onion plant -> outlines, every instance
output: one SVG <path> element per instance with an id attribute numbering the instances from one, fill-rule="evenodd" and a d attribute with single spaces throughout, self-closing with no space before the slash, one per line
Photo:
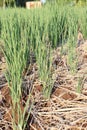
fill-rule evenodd
<path id="1" fill-rule="evenodd" d="M 51 95 L 52 90 L 54 81 L 53 82 L 52 74 L 53 76 L 52 65 L 52 51 L 51 46 L 49 41 L 46 41 L 42 42 L 39 37 L 38 35 L 39 42 L 38 40 L 37 42 L 37 46 L 35 50 L 36 54 L 36 58 L 39 72 L 39 78 L 42 83 L 43 87 L 43 93 L 44 97 L 49 99 Z"/>
<path id="2" fill-rule="evenodd" d="M 32 108 L 29 105 L 30 95 L 28 95 L 28 99 L 26 103 L 25 102 L 25 106 L 22 110 L 22 86 L 21 88 L 22 82 L 22 78 L 23 72 L 26 66 L 28 55 L 29 57 L 29 51 L 30 46 L 28 42 L 28 34 L 27 36 L 28 30 L 28 25 L 26 23 L 25 19 L 22 19 L 22 17 L 16 13 L 14 13 L 12 17 L 12 15 L 7 15 L 6 20 L 4 17 L 2 25 L 3 27 L 2 37 L 4 41 L 4 50 L 3 50 L 6 61 L 7 66 L 6 77 L 6 78 L 8 82 L 9 87 L 12 100 L 12 126 L 13 130 L 23 130 L 25 129 L 27 120 L 29 116 L 30 112 L 31 109 L 28 112 L 28 110 L 29 107 Z M 26 119 L 25 117 L 27 111 L 28 113 Z M 13 19 L 14 17 L 14 21 Z"/>

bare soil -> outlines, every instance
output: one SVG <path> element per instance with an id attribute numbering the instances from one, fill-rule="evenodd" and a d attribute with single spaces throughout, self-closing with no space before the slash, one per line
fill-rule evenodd
<path id="1" fill-rule="evenodd" d="M 34 87 L 33 92 L 32 92 L 34 100 L 34 103 L 33 108 L 31 112 L 31 115 L 27 124 L 26 130 L 87 130 L 87 41 L 85 41 L 85 43 L 76 48 L 76 50 L 78 58 L 78 64 L 76 73 L 72 74 L 67 63 L 67 53 L 61 56 L 60 52 L 61 48 L 60 47 L 55 50 L 54 51 L 53 55 L 54 59 L 53 64 L 55 66 L 54 77 L 56 77 L 56 81 L 55 81 L 51 96 L 52 97 L 48 100 L 44 99 L 42 93 L 42 86 L 38 79 L 36 62 L 33 64 L 28 71 L 24 77 L 22 86 L 24 91 L 23 93 L 24 99 L 22 100 L 26 100 L 27 95 L 32 87 L 33 85 Z M 6 66 L 5 60 L 2 54 L 0 54 L 0 130 L 11 130 L 11 100 L 10 93 L 7 82 L 4 75 L 5 70 Z M 77 90 L 77 86 L 80 81 L 80 84 L 78 88 L 80 90 Z"/>

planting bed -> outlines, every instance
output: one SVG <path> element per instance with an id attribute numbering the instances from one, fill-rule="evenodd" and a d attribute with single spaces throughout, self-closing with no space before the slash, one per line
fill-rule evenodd
<path id="1" fill-rule="evenodd" d="M 31 114 L 27 123 L 27 125 L 26 130 L 87 130 L 87 43 L 85 40 L 85 43 L 76 48 L 77 55 L 78 59 L 77 72 L 73 74 L 70 71 L 70 67 L 67 63 L 67 49 L 66 52 L 66 56 L 64 53 L 61 57 L 61 47 L 57 48 L 53 53 L 53 61 L 54 73 L 54 77 L 56 77 L 56 80 L 53 87 L 51 97 L 49 100 L 44 99 L 42 93 L 42 85 L 39 80 L 38 78 L 37 69 L 38 71 L 37 66 L 35 62 L 33 64 L 27 72 L 24 77 L 22 82 L 23 92 L 23 97 L 21 105 L 21 106 L 23 110 L 23 102 L 27 100 L 27 96 L 32 86 L 33 88 L 32 93 L 33 97 L 32 95 L 34 101 L 32 111 L 31 109 Z M 5 60 L 2 54 L 0 54 L 0 130 L 10 130 L 12 129 L 11 122 L 11 97 L 10 97 L 8 85 L 5 78 L 4 73 L 6 66 Z M 79 87 L 78 85 L 79 79 L 81 80 Z M 64 47 L 66 48 L 66 44 Z M 17 123 L 17 119 L 16 117 L 16 121 Z"/>

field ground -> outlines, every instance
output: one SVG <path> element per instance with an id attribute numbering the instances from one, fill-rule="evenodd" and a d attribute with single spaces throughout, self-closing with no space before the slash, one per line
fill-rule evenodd
<path id="1" fill-rule="evenodd" d="M 28 121 L 26 130 L 87 130 L 87 42 L 85 42 L 85 43 L 76 48 L 76 50 L 78 57 L 78 65 L 77 72 L 74 74 L 71 73 L 69 67 L 66 63 L 67 57 L 67 53 L 61 56 L 60 53 L 60 47 L 55 50 L 54 51 L 53 55 L 54 59 L 53 64 L 55 67 L 54 76 L 56 76 L 56 80 L 52 92 L 51 98 L 48 100 L 44 100 L 43 96 L 42 95 L 42 88 L 40 83 L 38 80 L 36 63 L 34 63 L 31 69 L 27 73 L 25 77 L 25 79 L 23 79 L 23 86 L 25 98 L 24 96 L 23 102 L 24 100 L 25 102 L 27 95 L 28 88 L 30 90 L 29 86 L 30 85 L 32 80 L 34 88 L 32 93 L 34 98 L 34 103 L 29 121 Z M 5 78 L 4 73 L 6 66 L 5 60 L 1 52 L 0 57 L 0 130 L 11 130 L 11 105 L 10 107 L 11 102 L 11 98 L 9 94 L 9 90 L 8 85 Z"/>

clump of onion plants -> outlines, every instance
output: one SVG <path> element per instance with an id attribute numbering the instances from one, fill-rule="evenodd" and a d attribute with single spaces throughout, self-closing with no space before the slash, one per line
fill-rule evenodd
<path id="1" fill-rule="evenodd" d="M 52 76 L 53 75 L 52 66 L 52 50 L 51 45 L 47 37 L 46 38 L 45 36 L 46 40 L 42 40 L 41 42 L 39 35 L 37 39 L 40 39 L 38 40 L 37 40 L 37 44 L 35 52 L 36 52 L 36 57 L 39 73 L 39 78 L 42 83 L 43 87 L 43 93 L 44 97 L 49 99 L 50 98 L 53 86 L 53 82 L 54 84 Z"/>
<path id="2" fill-rule="evenodd" d="M 23 108 L 22 103 L 22 86 L 21 88 L 22 82 L 22 78 L 23 72 L 26 66 L 27 61 L 29 54 L 29 47 L 30 45 L 28 43 L 28 34 L 27 36 L 28 31 L 28 29 L 27 31 L 28 25 L 24 23 L 26 23 L 25 19 L 21 19 L 23 18 L 18 14 L 14 13 L 13 15 L 7 15 L 2 21 L 3 32 L 2 33 L 2 38 L 4 41 L 4 47 L 3 51 L 6 61 L 7 66 L 6 75 L 6 79 L 7 79 L 10 91 L 12 102 L 11 106 L 12 110 L 12 126 L 13 130 L 24 130 L 26 126 L 27 121 L 31 110 L 31 106 L 29 106 L 29 99 L 30 101 L 31 94 L 28 95 L 28 97 L 27 101 L 24 106 Z M 25 117 L 27 110 L 28 111 L 28 113 L 25 119 Z M 29 107 L 30 107 L 29 112 L 28 109 Z"/>

